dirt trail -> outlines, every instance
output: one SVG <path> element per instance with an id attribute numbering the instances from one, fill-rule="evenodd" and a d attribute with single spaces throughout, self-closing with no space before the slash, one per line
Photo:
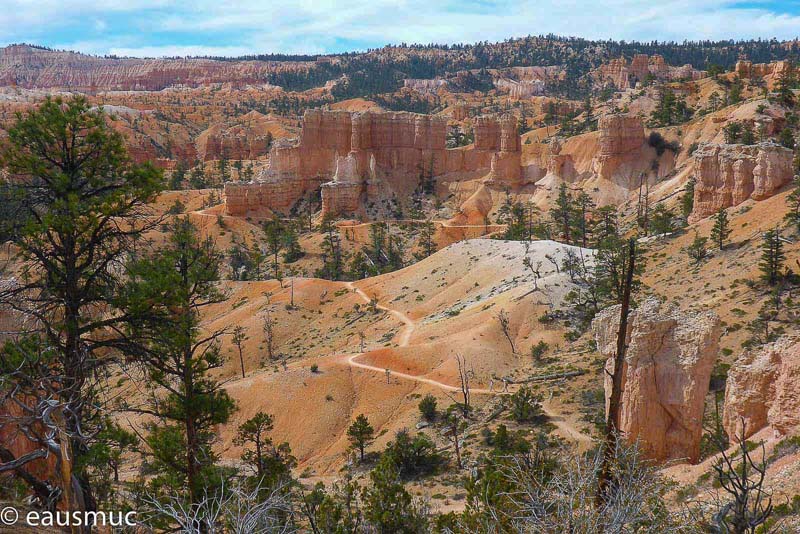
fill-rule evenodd
<path id="1" fill-rule="evenodd" d="M 569 422 L 561 415 L 549 408 L 549 399 L 542 403 L 542 410 L 549 420 L 555 424 L 565 437 L 588 447 L 593 444 L 592 438 L 581 431 Z M 405 347 L 409 345 L 410 339 L 416 328 L 414 321 L 404 312 L 387 307 L 376 302 L 376 307 L 394 316 L 404 323 L 403 329 L 398 342 L 399 347 Z M 431 385 L 447 391 L 460 391 L 459 387 L 450 385 L 417 375 L 412 375 L 388 369 L 391 376 Z M 387 372 L 387 369 L 358 362 L 355 360 L 366 353 L 356 353 L 347 358 L 347 364 L 354 367 L 383 374 Z M 470 393 L 484 395 L 494 395 L 498 396 L 512 394 L 511 390 L 507 392 L 480 388 L 470 388 Z M 366 293 L 351 282 L 345 284 L 368 303 L 373 301 Z"/>

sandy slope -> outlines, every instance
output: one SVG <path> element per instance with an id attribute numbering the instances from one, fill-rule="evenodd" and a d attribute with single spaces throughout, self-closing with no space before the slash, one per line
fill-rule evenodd
<path id="1" fill-rule="evenodd" d="M 535 264 L 542 261 L 538 290 L 533 290 L 533 275 L 521 264 L 525 251 L 523 243 L 479 239 L 457 243 L 416 264 L 390 274 L 353 283 L 330 282 L 312 279 L 294 279 L 295 309 L 288 309 L 289 287 L 280 288 L 276 282 L 230 283 L 230 301 L 210 313 L 208 325 L 236 324 L 245 326 L 250 338 L 245 345 L 246 378 L 237 377 L 238 358 L 229 343 L 222 349 L 232 356 L 226 365 L 227 389 L 240 406 L 234 420 L 222 430 L 224 458 L 235 460 L 241 452 L 232 444 L 236 426 L 262 409 L 275 417 L 274 439 L 288 442 L 307 473 L 332 473 L 342 465 L 348 445 L 345 429 L 359 412 L 367 415 L 379 436 L 373 448 L 380 449 L 400 428 L 413 428 L 419 420 L 417 405 L 421 396 L 432 392 L 444 407 L 454 401 L 458 382 L 455 354 L 465 357 L 474 371 L 474 401 L 479 407 L 501 393 L 500 378 L 506 376 L 524 377 L 542 371 L 531 369 L 527 348 L 541 339 L 559 344 L 563 330 L 543 326 L 536 318 L 561 300 L 569 285 L 568 276 L 557 272 L 545 255 L 559 261 L 570 247 L 552 242 L 534 242 L 528 253 Z M 259 314 L 269 306 L 281 326 L 278 336 L 279 349 L 290 356 L 285 365 L 277 361 L 259 365 L 258 353 L 264 354 L 259 330 Z M 565 411 L 556 396 L 544 405 L 562 437 L 585 448 L 592 442 L 568 407 Z M 513 355 L 495 317 L 501 308 L 508 312 L 517 353 Z M 358 331 L 364 332 L 366 345 L 363 354 L 359 349 Z M 539 391 L 546 397 L 551 388 L 548 384 Z M 376 300 L 375 311 L 370 311 L 369 301 Z M 494 381 L 497 391 L 489 391 L 489 382 Z M 312 363 L 318 366 L 318 372 L 311 372 Z M 264 293 L 270 293 L 268 304 Z"/>

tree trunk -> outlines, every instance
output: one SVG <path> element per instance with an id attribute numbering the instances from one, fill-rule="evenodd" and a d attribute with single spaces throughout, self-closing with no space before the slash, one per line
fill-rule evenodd
<path id="1" fill-rule="evenodd" d="M 596 500 L 596 506 L 602 506 L 607 500 L 612 474 L 612 465 L 615 459 L 620 419 L 621 403 L 624 384 L 623 377 L 626 347 L 627 328 L 631 291 L 635 266 L 635 238 L 631 238 L 629 242 L 628 257 L 628 264 L 625 277 L 620 315 L 620 321 L 617 339 L 617 347 L 614 362 L 614 369 L 612 379 L 612 389 L 609 401 L 609 408 L 607 416 L 602 465 L 599 473 Z"/>

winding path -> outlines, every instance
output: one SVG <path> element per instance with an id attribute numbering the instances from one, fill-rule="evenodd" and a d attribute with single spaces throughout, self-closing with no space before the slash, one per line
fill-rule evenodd
<path id="1" fill-rule="evenodd" d="M 593 444 L 593 439 L 569 422 L 561 415 L 550 408 L 549 399 L 541 404 L 543 412 L 548 418 L 562 433 L 566 437 L 588 447 Z M 404 312 L 387 307 L 376 302 L 376 307 L 394 316 L 404 323 L 403 329 L 398 342 L 399 347 L 409 346 L 410 338 L 416 328 L 414 321 Z M 453 391 L 460 392 L 460 388 L 431 379 L 389 369 L 392 376 L 421 383 L 428 384 L 446 391 Z M 347 364 L 352 367 L 384 374 L 387 369 L 374 366 L 356 361 L 358 357 L 362 356 L 366 353 L 356 353 L 347 358 Z M 510 394 L 510 392 L 503 392 L 480 388 L 470 388 L 470 393 L 484 395 L 502 396 Z M 369 303 L 373 301 L 366 293 L 351 282 L 345 283 L 351 290 L 359 295 L 365 302 Z"/>

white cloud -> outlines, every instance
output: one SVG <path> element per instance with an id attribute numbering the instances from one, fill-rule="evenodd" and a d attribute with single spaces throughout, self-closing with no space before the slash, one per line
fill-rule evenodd
<path id="1" fill-rule="evenodd" d="M 135 55 L 182 55 L 189 54 L 234 55 L 269 52 L 316 53 L 341 49 L 344 43 L 356 43 L 371 47 L 400 42 L 470 42 L 549 33 L 597 38 L 652 40 L 717 39 L 755 37 L 789 39 L 800 33 L 800 17 L 778 12 L 771 1 L 742 5 L 736 0 L 662 0 L 658 3 L 638 0 L 607 0 L 603 2 L 580 0 L 495 0 L 490 2 L 410 0 L 375 0 L 344 3 L 336 0 L 307 0 L 267 2 L 260 0 L 198 0 L 192 3 L 173 0 L 5 0 L 9 6 L 0 13 L 0 42 L 8 42 L 27 35 L 39 43 L 57 33 L 59 45 L 89 52 Z M 90 48 L 78 48 L 87 19 L 103 23 L 109 40 L 92 44 Z M 123 13 L 126 23 L 123 27 L 112 21 Z"/>

